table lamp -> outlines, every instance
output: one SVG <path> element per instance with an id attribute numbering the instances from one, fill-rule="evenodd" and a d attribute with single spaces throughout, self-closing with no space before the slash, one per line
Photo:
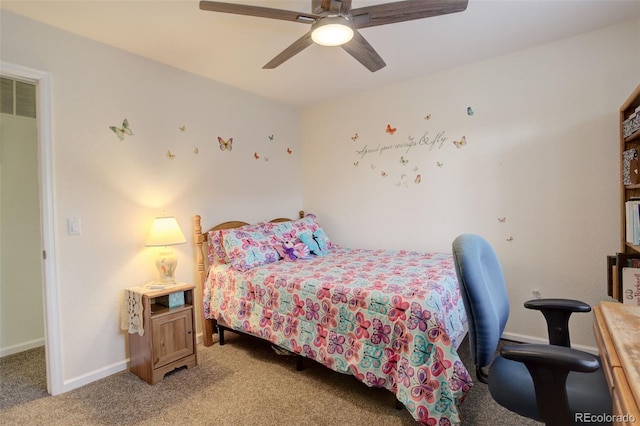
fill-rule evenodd
<path id="1" fill-rule="evenodd" d="M 175 279 L 174 275 L 177 264 L 177 260 L 170 246 L 179 244 L 186 243 L 185 237 L 174 216 L 163 216 L 161 217 L 156 217 L 150 231 L 146 246 L 151 247 L 162 247 L 156 262 L 156 266 L 158 270 L 161 282 L 166 283 L 175 283 Z"/>

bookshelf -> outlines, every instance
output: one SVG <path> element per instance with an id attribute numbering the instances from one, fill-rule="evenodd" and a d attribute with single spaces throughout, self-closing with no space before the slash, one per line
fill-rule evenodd
<path id="1" fill-rule="evenodd" d="M 640 84 L 621 105 L 619 112 L 619 147 L 620 169 L 619 177 L 620 187 L 620 251 L 614 255 L 607 256 L 607 294 L 620 302 L 633 304 L 640 303 L 640 289 L 638 278 L 640 274 L 640 222 L 640 200 L 640 183 L 640 127 Z M 628 268 L 633 268 L 636 275 L 630 278 Z M 630 125 L 632 119 L 636 120 L 633 126 Z"/>
<path id="2" fill-rule="evenodd" d="M 635 245 L 627 240 L 627 227 L 629 223 L 627 219 L 627 212 L 626 205 L 629 200 L 635 198 L 640 198 L 640 183 L 625 184 L 625 151 L 636 149 L 640 155 L 640 129 L 625 137 L 624 124 L 634 113 L 640 116 L 640 111 L 636 111 L 640 105 L 640 84 L 636 88 L 622 105 L 619 112 L 620 138 L 620 155 L 621 211 L 621 232 L 620 236 L 621 246 L 621 252 L 628 254 L 636 254 L 640 255 L 640 245 Z"/>

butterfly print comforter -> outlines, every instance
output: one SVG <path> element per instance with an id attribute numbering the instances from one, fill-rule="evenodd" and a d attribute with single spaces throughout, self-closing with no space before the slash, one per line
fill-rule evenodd
<path id="1" fill-rule="evenodd" d="M 451 254 L 423 253 L 394 250 L 370 250 L 335 247 L 324 256 L 292 261 L 281 261 L 256 267 L 245 272 L 236 271 L 227 264 L 211 266 L 205 286 L 204 301 L 205 317 L 222 321 L 232 328 L 260 337 L 290 351 L 314 360 L 336 371 L 352 375 L 369 386 L 384 387 L 392 391 L 418 421 L 427 424 L 460 424 L 458 406 L 472 385 L 470 376 L 455 351 L 465 334 L 466 318 Z"/>

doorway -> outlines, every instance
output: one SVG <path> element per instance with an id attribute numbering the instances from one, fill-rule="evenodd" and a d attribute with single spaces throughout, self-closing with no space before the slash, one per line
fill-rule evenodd
<path id="1" fill-rule="evenodd" d="M 4 77 L 0 77 L 0 352 L 0 358 L 44 345 L 44 328 L 42 284 L 40 217 L 38 170 L 38 144 L 36 114 L 36 84 Z"/>
<path id="2" fill-rule="evenodd" d="M 64 385 L 62 375 L 62 362 L 61 358 L 59 314 L 57 302 L 58 298 L 56 267 L 55 234 L 52 163 L 51 88 L 51 79 L 50 74 L 40 71 L 0 61 L 0 76 L 35 85 L 36 111 L 35 121 L 37 130 L 37 162 L 39 194 L 38 204 L 39 210 L 40 246 L 41 252 L 38 256 L 38 265 L 41 272 L 40 281 L 40 292 L 43 296 L 43 305 L 45 356 L 46 360 L 47 392 L 53 396 L 63 392 Z"/>

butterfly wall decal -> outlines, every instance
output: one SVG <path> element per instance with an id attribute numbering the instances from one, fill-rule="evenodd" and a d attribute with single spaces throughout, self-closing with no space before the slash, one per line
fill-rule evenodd
<path id="1" fill-rule="evenodd" d="M 415 179 L 415 184 L 420 184 L 421 182 L 421 176 L 422 175 L 418 174 Z"/>
<path id="2" fill-rule="evenodd" d="M 292 154 L 292 150 L 288 147 L 287 148 L 287 152 L 288 154 Z"/>
<path id="3" fill-rule="evenodd" d="M 440 168 L 444 166 L 444 165 L 443 163 L 438 161 L 437 163 L 436 163 L 439 168 L 440 166 Z"/>
<path id="4" fill-rule="evenodd" d="M 387 124 L 386 130 L 386 134 L 387 133 L 391 135 L 395 134 L 395 133 L 397 130 L 397 128 L 392 128 L 390 124 Z"/>
<path id="5" fill-rule="evenodd" d="M 125 139 L 125 135 L 133 136 L 133 133 L 129 126 L 128 119 L 125 118 L 122 123 L 122 127 L 110 126 L 109 127 L 117 136 L 121 141 Z"/>
<path id="6" fill-rule="evenodd" d="M 169 149 L 166 154 L 166 155 L 168 158 L 173 160 L 176 156 L 177 155 L 173 154 Z"/>
<path id="7" fill-rule="evenodd" d="M 184 125 L 182 126 L 181 127 L 180 125 L 179 130 L 182 132 L 186 131 L 186 126 Z"/>
<path id="8" fill-rule="evenodd" d="M 456 148 L 460 149 L 462 147 L 467 145 L 466 137 L 464 136 L 462 136 L 462 137 L 459 141 L 455 141 L 454 139 L 453 143 L 456 147 Z"/>
<path id="9" fill-rule="evenodd" d="M 359 165 L 359 161 L 357 161 L 353 163 L 354 167 L 358 167 Z"/>
<path id="10" fill-rule="evenodd" d="M 406 165 L 408 163 L 408 159 L 407 161 L 402 155 L 400 158 L 400 163 L 404 165 Z"/>
<path id="11" fill-rule="evenodd" d="M 197 147 L 195 147 L 193 152 L 195 153 L 193 154 L 197 154 L 195 155 L 199 154 L 199 148 Z"/>
<path id="12" fill-rule="evenodd" d="M 218 135 L 218 139 L 220 150 L 225 151 L 231 151 L 232 149 L 233 138 L 230 138 L 226 141 L 220 137 Z"/>
<path id="13" fill-rule="evenodd" d="M 256 153 L 258 152 L 254 152 L 254 153 L 253 155 L 256 160 L 260 158 L 260 156 Z"/>
<path id="14" fill-rule="evenodd" d="M 273 135 L 269 135 L 268 138 L 271 142 L 272 141 L 274 140 L 274 135 L 272 134 Z"/>
<path id="15" fill-rule="evenodd" d="M 506 221 L 506 217 L 501 217 L 503 218 L 498 218 L 498 222 L 501 223 L 505 223 Z"/>
<path id="16" fill-rule="evenodd" d="M 467 109 L 467 112 L 468 116 L 472 116 L 474 115 L 474 111 L 473 111 L 472 107 L 469 106 Z"/>
<path id="17" fill-rule="evenodd" d="M 426 120 L 430 120 L 431 116 L 431 114 L 427 114 L 424 118 Z"/>

